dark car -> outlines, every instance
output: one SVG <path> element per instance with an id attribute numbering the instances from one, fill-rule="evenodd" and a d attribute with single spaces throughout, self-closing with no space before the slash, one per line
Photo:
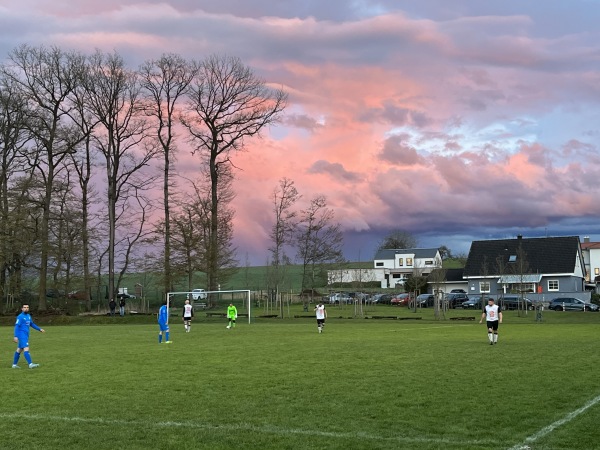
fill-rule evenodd
<path id="1" fill-rule="evenodd" d="M 465 302 L 468 301 L 469 298 L 466 293 L 451 293 L 446 295 L 445 299 L 444 299 L 450 309 L 454 309 L 460 306 Z"/>
<path id="2" fill-rule="evenodd" d="M 586 302 L 580 299 L 576 298 L 566 297 L 556 298 L 550 301 L 549 305 L 549 309 L 557 311 L 597 311 L 600 309 L 598 305 Z"/>
<path id="3" fill-rule="evenodd" d="M 432 294 L 422 294 L 416 297 L 416 306 L 419 307 L 432 307 L 434 304 L 434 295 Z M 409 304 L 414 307 L 414 301 Z"/>
<path id="4" fill-rule="evenodd" d="M 377 303 L 380 304 L 391 304 L 391 301 L 394 297 L 394 295 L 390 294 L 383 294 L 377 299 Z"/>
<path id="5" fill-rule="evenodd" d="M 126 299 L 124 300 L 131 299 L 136 299 L 136 296 L 131 294 L 123 293 L 118 293 L 116 296 L 117 299 Z"/>
<path id="6" fill-rule="evenodd" d="M 463 289 L 453 289 L 449 292 L 452 293 L 461 293 L 466 294 L 466 291 Z"/>
<path id="7" fill-rule="evenodd" d="M 468 300 L 462 303 L 462 308 L 465 309 L 481 309 L 483 308 L 482 297 L 481 295 L 470 295 L 472 296 L 468 296 Z"/>
<path id="8" fill-rule="evenodd" d="M 516 295 L 509 295 L 499 298 L 496 302 L 498 303 L 502 310 L 510 310 L 523 309 L 525 304 L 526 310 L 533 310 L 534 308 L 533 302 L 530 299 Z"/>

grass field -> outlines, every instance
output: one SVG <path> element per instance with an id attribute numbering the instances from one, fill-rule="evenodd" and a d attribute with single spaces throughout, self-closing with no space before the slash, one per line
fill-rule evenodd
<path id="1" fill-rule="evenodd" d="M 151 318 L 102 318 L 102 325 L 45 325 L 46 334 L 31 331 L 31 355 L 41 368 L 14 370 L 10 368 L 14 347 L 11 326 L 0 326 L 2 397 L 0 408 L 0 448 L 5 449 L 379 449 L 585 449 L 598 448 L 597 424 L 600 419 L 600 386 L 597 381 L 600 314 L 547 313 L 543 324 L 507 311 L 497 346 L 488 346 L 485 326 L 472 321 L 433 321 L 429 315 L 418 321 L 328 319 L 324 334 L 318 334 L 313 319 L 260 319 L 249 325 L 243 321 L 232 331 L 220 320 L 197 322 L 187 335 L 177 317 L 172 324 L 172 345 L 157 344 L 157 327 Z"/>

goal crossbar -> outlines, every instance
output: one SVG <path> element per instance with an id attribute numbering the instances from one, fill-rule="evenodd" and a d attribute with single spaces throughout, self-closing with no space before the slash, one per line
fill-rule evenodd
<path id="1" fill-rule="evenodd" d="M 216 291 L 202 291 L 201 293 L 197 292 L 189 291 L 167 292 L 166 296 L 167 308 L 168 310 L 170 307 L 171 296 L 172 297 L 176 295 L 186 295 L 192 302 L 191 297 L 193 295 L 202 295 L 204 301 L 206 299 L 212 294 L 242 293 L 246 294 L 247 307 L 248 321 L 249 325 L 251 322 L 251 305 L 250 290 L 220 290 Z"/>

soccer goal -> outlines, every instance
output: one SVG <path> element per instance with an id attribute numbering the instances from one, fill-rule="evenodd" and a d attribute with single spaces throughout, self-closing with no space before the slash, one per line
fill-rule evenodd
<path id="1" fill-rule="evenodd" d="M 183 307 L 185 300 L 188 299 L 194 308 L 194 313 L 206 312 L 207 317 L 214 316 L 219 316 L 226 313 L 229 304 L 235 305 L 238 312 L 238 320 L 247 317 L 249 325 L 251 322 L 251 301 L 250 290 L 220 290 L 218 291 L 204 291 L 200 292 L 196 291 L 170 292 L 166 294 L 167 307 L 170 317 L 170 308 L 175 307 Z"/>

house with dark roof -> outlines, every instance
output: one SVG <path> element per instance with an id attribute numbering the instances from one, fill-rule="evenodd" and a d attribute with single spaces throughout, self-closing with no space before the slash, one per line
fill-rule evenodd
<path id="1" fill-rule="evenodd" d="M 442 268 L 442 259 L 438 248 L 414 248 L 412 249 L 381 249 L 377 251 L 374 260 L 374 270 L 382 271 L 383 275 L 381 282 L 381 288 L 392 287 L 398 285 L 402 285 L 406 279 L 412 276 L 427 276 L 436 268 Z"/>
<path id="2" fill-rule="evenodd" d="M 526 238 L 519 236 L 515 239 L 489 240 L 472 242 L 462 277 L 468 282 L 468 294 L 481 294 L 500 295 L 510 293 L 534 293 L 560 296 L 565 293 L 584 293 L 586 273 L 585 264 L 580 241 L 578 236 L 560 237 Z"/>

